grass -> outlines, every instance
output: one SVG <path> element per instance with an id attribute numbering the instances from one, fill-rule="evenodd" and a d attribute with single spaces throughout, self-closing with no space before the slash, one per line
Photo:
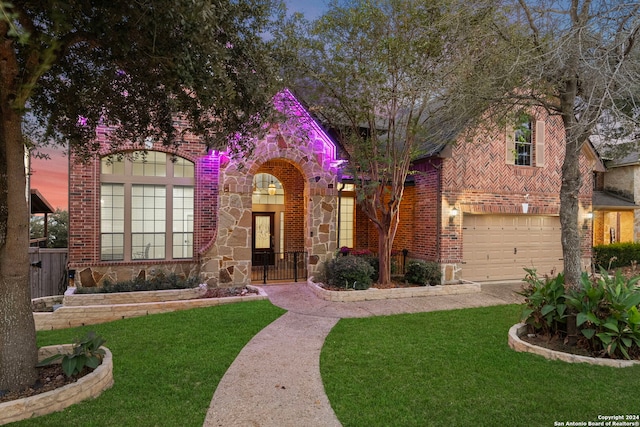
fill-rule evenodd
<path id="1" fill-rule="evenodd" d="M 252 337 L 285 312 L 266 301 L 255 301 L 127 319 L 98 325 L 38 333 L 38 346 L 72 342 L 92 329 L 108 341 L 104 344 L 112 351 L 114 360 L 114 386 L 99 397 L 73 406 L 61 412 L 16 423 L 15 426 L 61 426 L 65 425 L 92 426 L 202 426 L 212 397 L 218 383 L 239 352 Z"/>
<path id="2" fill-rule="evenodd" d="M 521 306 L 506 306 L 359 319 L 343 319 L 331 330 L 321 354 L 321 371 L 327 394 L 338 417 L 345 427 L 352 426 L 553 426 L 555 422 L 581 422 L 598 421 L 598 415 L 619 415 L 638 414 L 638 402 L 633 391 L 640 380 L 640 366 L 620 369 L 550 361 L 539 356 L 511 351 L 507 343 L 507 331 L 519 318 Z"/>

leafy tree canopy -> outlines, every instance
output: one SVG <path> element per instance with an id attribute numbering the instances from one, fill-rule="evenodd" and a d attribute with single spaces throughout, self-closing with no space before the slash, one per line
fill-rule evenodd
<path id="1" fill-rule="evenodd" d="M 238 139 L 238 132 L 245 136 L 258 129 L 260 119 L 268 115 L 274 90 L 273 69 L 267 44 L 261 36 L 268 29 L 273 4 L 271 0 L 206 1 L 202 0 L 157 1 L 147 0 L 132 2 L 110 1 L 68 1 L 39 0 L 4 3 L 3 10 L 11 19 L 0 24 L 0 28 L 11 43 L 4 43 L 4 55 L 15 56 L 17 72 L 13 87 L 2 87 L 13 92 L 13 108 L 29 112 L 34 119 L 30 131 L 34 142 L 51 138 L 69 141 L 72 147 L 84 154 L 94 149 L 95 128 L 99 125 L 117 126 L 114 135 L 118 141 L 143 141 L 147 138 L 168 142 L 181 136 L 174 133 L 173 120 L 178 112 L 190 121 L 190 132 L 199 134 L 210 147 L 224 147 L 231 136 L 239 146 L 248 144 L 248 138 Z"/>
<path id="2" fill-rule="evenodd" d="M 0 313 L 11 313 L 0 320 L 0 390 L 20 389 L 34 383 L 37 352 L 28 281 L 29 214 L 25 196 L 26 181 L 24 163 L 26 140 L 38 145 L 46 141 L 66 142 L 75 153 L 87 158 L 99 148 L 95 132 L 98 125 L 109 126 L 113 144 L 154 142 L 179 143 L 186 135 L 178 135 L 173 120 L 185 120 L 188 135 L 198 135 L 211 148 L 224 148 L 231 142 L 234 149 L 250 149 L 255 132 L 261 131 L 272 110 L 272 98 L 277 89 L 270 46 L 262 36 L 268 30 L 276 0 L 93 0 L 18 0 L 11 2 L 0 0 Z"/>

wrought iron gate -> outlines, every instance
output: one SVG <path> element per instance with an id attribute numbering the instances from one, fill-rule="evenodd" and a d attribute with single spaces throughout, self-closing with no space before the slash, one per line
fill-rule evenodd
<path id="1" fill-rule="evenodd" d="M 306 280 L 307 276 L 307 252 L 303 251 L 295 251 L 293 252 L 284 252 L 254 253 L 253 258 L 254 262 L 252 266 L 252 281 L 259 281 L 265 284 L 269 281 L 293 281 Z"/>

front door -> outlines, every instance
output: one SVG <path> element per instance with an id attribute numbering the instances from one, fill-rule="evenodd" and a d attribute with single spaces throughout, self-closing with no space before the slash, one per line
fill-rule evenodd
<path id="1" fill-rule="evenodd" d="M 274 212 L 260 212 L 258 213 L 253 213 L 253 229 L 252 252 L 252 263 L 254 266 L 273 265 L 275 261 L 274 248 Z"/>

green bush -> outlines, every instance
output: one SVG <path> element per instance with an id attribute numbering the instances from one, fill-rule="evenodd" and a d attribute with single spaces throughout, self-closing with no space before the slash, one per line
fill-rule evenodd
<path id="1" fill-rule="evenodd" d="M 629 266 L 636 262 L 640 261 L 640 243 L 616 243 L 612 244 L 594 246 L 594 263 L 595 265 L 605 269 L 615 268 Z"/>
<path id="2" fill-rule="evenodd" d="M 64 372 L 67 377 L 78 376 L 86 366 L 92 370 L 99 366 L 106 352 L 101 347 L 105 340 L 91 331 L 83 338 L 77 340 L 73 347 L 72 353 L 68 354 L 57 354 L 43 360 L 36 365 L 39 366 L 46 366 L 51 364 L 57 360 L 62 359 L 61 364 Z"/>
<path id="3" fill-rule="evenodd" d="M 638 309 L 640 302 L 640 288 L 636 285 L 640 277 L 626 279 L 619 271 L 612 277 L 602 268 L 600 276 L 597 280 L 591 280 L 586 273 L 582 275 L 581 286 L 578 290 L 570 290 L 566 300 L 568 306 L 576 311 L 576 324 L 584 338 L 583 343 L 591 352 L 608 356 L 612 358 L 636 359 L 640 357 L 640 313 Z"/>
<path id="4" fill-rule="evenodd" d="M 568 316 L 574 316 L 580 337 L 577 344 L 594 355 L 615 358 L 636 359 L 640 358 L 640 289 L 637 285 L 640 277 L 627 279 L 618 271 L 614 277 L 609 275 L 603 268 L 598 278 L 591 278 L 586 272 L 582 274 L 580 286 L 565 293 L 564 284 L 564 277 L 561 273 L 557 277 L 540 279 L 534 269 L 526 269 L 525 286 L 520 294 L 525 296 L 526 306 L 522 314 L 522 320 L 530 326 L 531 331 L 547 335 L 564 337 L 566 333 L 565 326 Z"/>
<path id="5" fill-rule="evenodd" d="M 198 286 L 200 282 L 200 277 L 194 276 L 186 278 L 177 274 L 173 273 L 167 275 L 161 271 L 156 273 L 148 279 L 137 278 L 133 280 L 114 282 L 105 279 L 103 286 L 94 288 L 78 287 L 75 292 L 79 294 L 96 293 L 112 293 L 121 292 L 144 291 L 182 289 L 194 288 Z"/>
<path id="6" fill-rule="evenodd" d="M 433 286 L 441 283 L 441 274 L 440 265 L 435 262 L 429 262 L 421 260 L 413 260 L 407 263 L 405 274 L 405 280 L 410 283 L 424 286 L 428 284 Z"/>
<path id="7" fill-rule="evenodd" d="M 519 294 L 525 297 L 525 301 L 526 307 L 523 311 L 521 320 L 530 326 L 531 332 L 539 332 L 543 334 L 556 335 L 563 332 L 561 325 L 566 324 L 567 308 L 565 301 L 564 276 L 562 273 L 552 278 L 545 276 L 543 279 L 538 276 L 535 269 L 525 269 L 526 273 L 523 289 Z"/>
<path id="8" fill-rule="evenodd" d="M 374 269 L 368 261 L 361 257 L 349 255 L 347 256 L 339 256 L 329 261 L 326 267 L 325 274 L 328 284 L 333 286 L 359 290 L 368 289 L 371 285 L 372 281 L 372 277 L 375 273 Z"/>

